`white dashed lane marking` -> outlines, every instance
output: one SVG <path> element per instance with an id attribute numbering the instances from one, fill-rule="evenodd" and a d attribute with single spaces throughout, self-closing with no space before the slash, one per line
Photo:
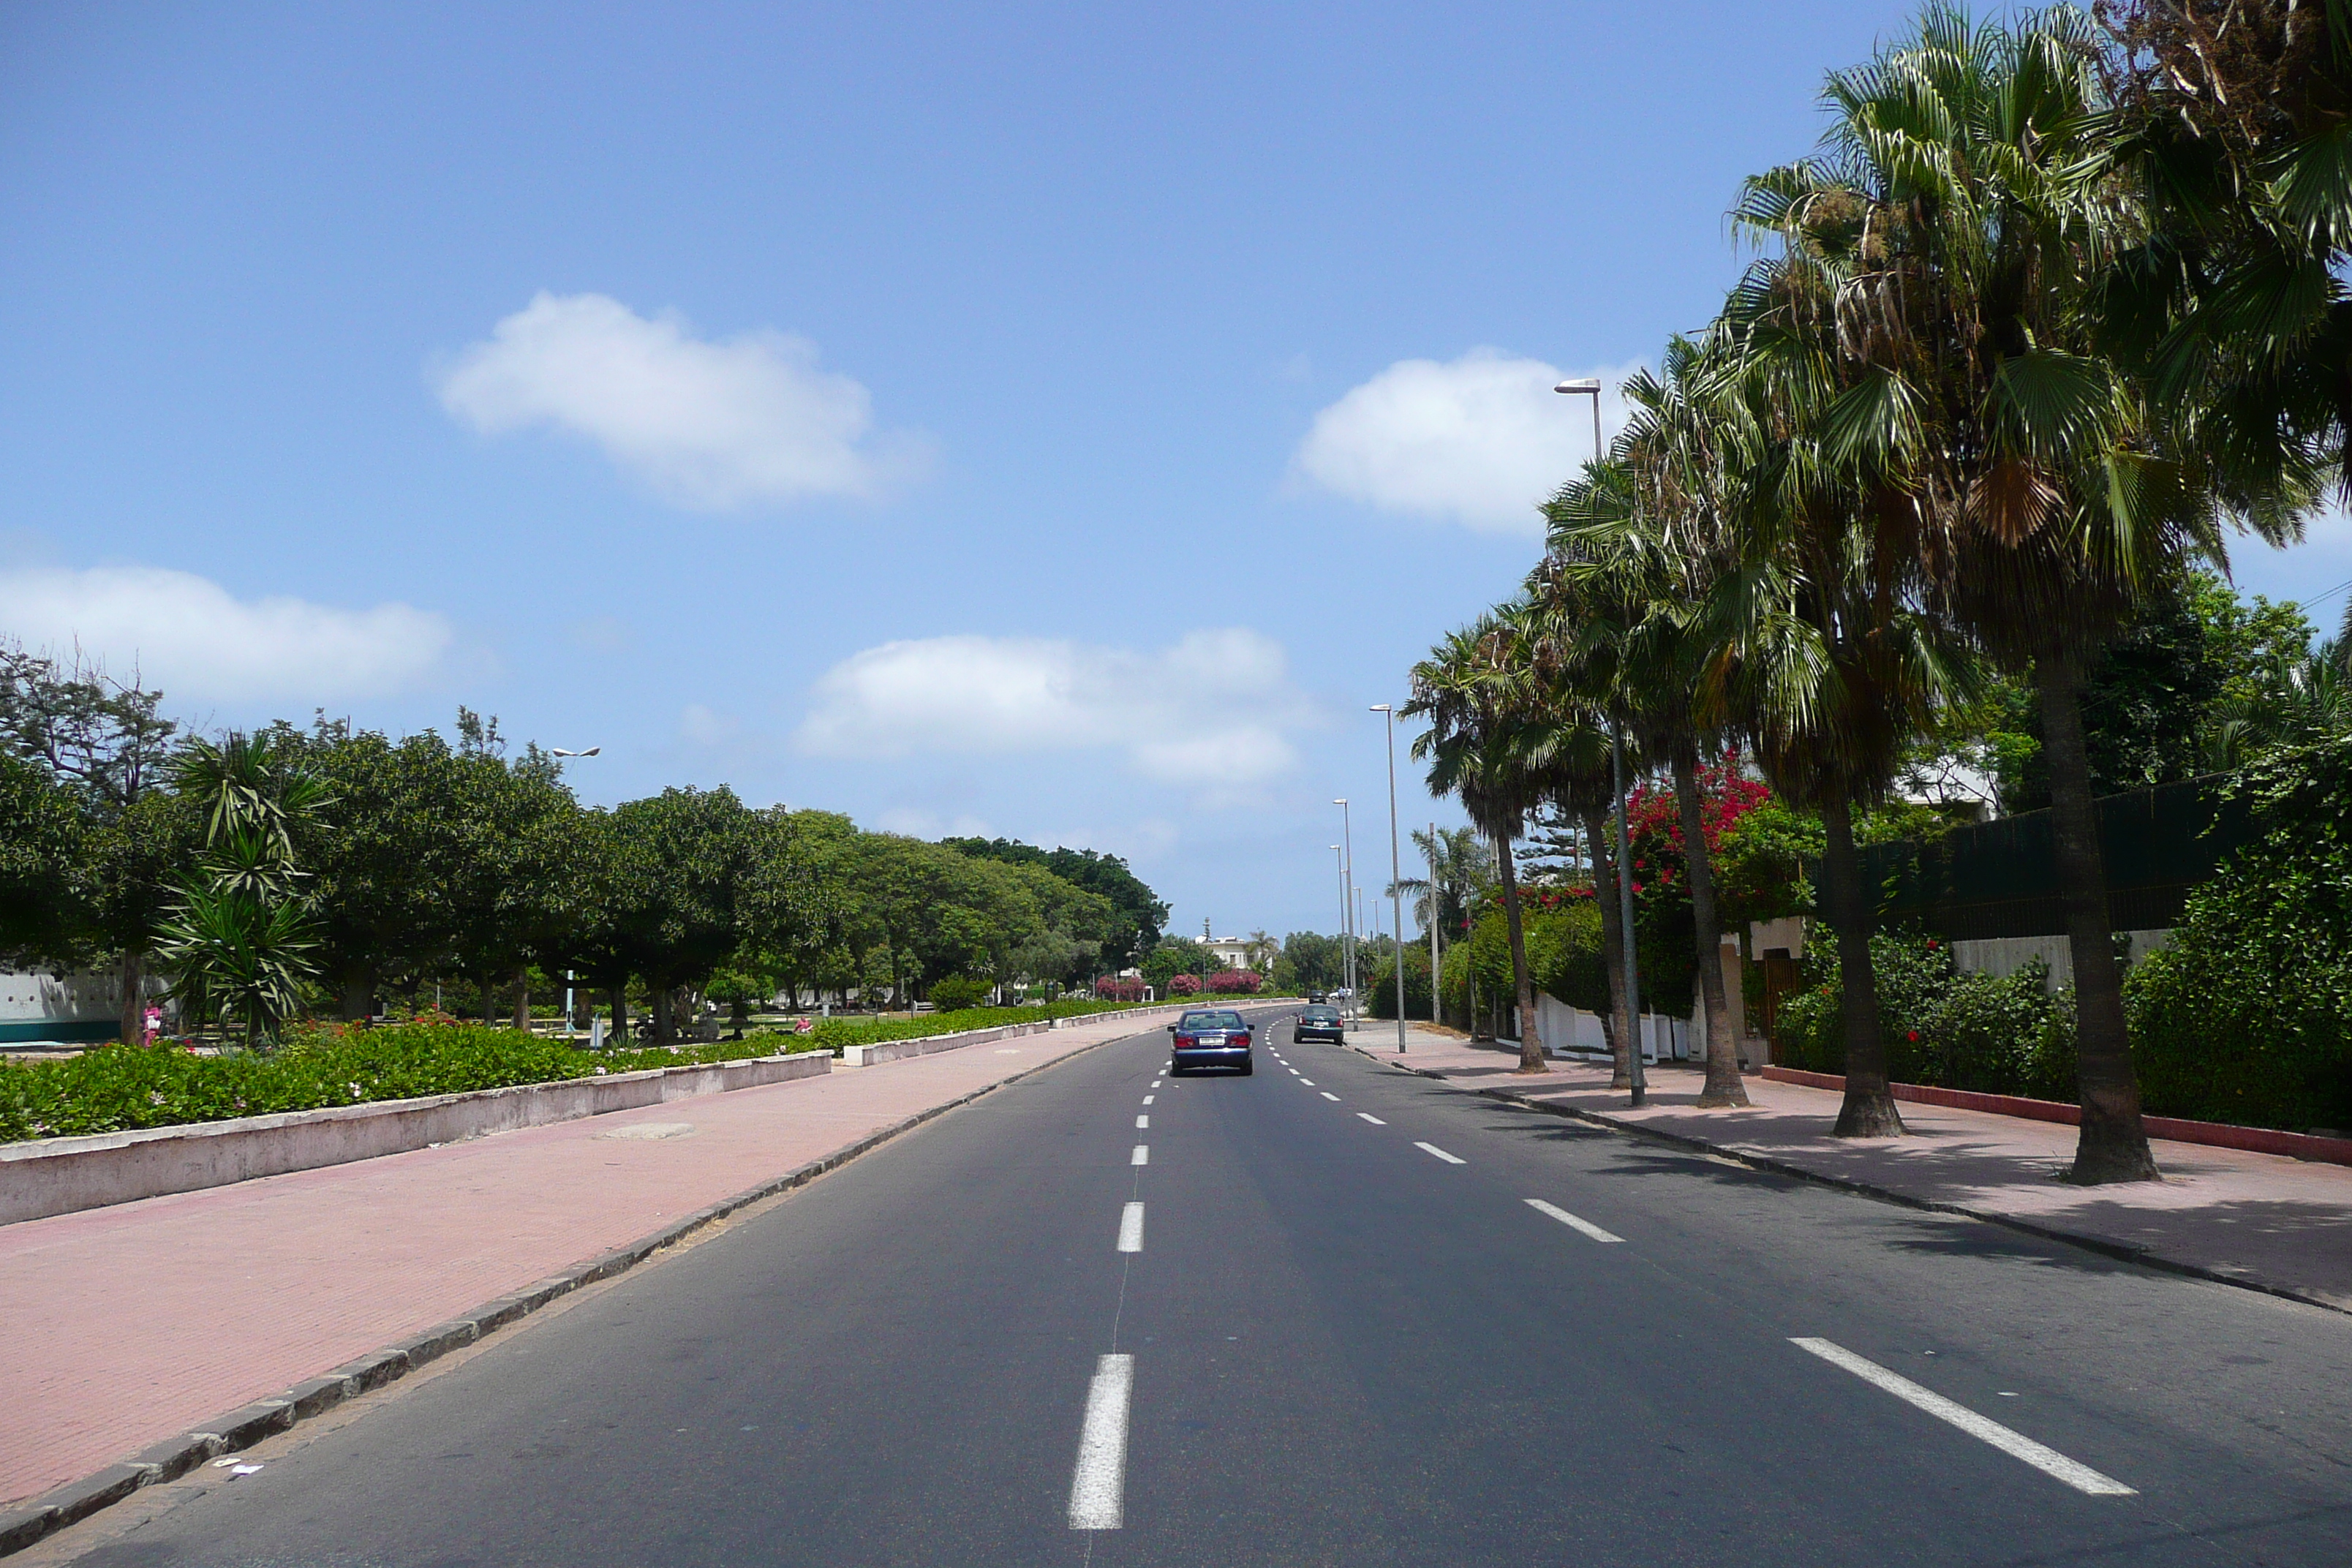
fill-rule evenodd
<path id="1" fill-rule="evenodd" d="M 1139 1253 L 1142 1246 L 1144 1220 L 1144 1205 L 1139 1202 L 1130 1202 L 1124 1206 L 1117 1240 L 1117 1250 L 1122 1253 Z"/>
<path id="2" fill-rule="evenodd" d="M 1465 1160 L 1425 1142 L 1416 1142 L 1414 1146 L 1444 1162 L 1458 1165 L 1467 1163 Z"/>
<path id="3" fill-rule="evenodd" d="M 1123 1483 L 1134 1357 L 1125 1354 L 1101 1354 L 1088 1391 L 1068 1509 L 1069 1526 L 1074 1530 L 1117 1530 L 1123 1525 Z"/>
<path id="4" fill-rule="evenodd" d="M 1538 1198 L 1528 1198 L 1527 1202 L 1532 1207 L 1598 1242 L 1621 1243 L 1622 1238 L 1579 1216 Z"/>
<path id="5" fill-rule="evenodd" d="M 2136 1496 L 2134 1489 L 1823 1338 L 1796 1337 L 1790 1342 L 2049 1475 L 2081 1492 L 2096 1496 Z"/>
<path id="6" fill-rule="evenodd" d="M 1387 1122 L 1369 1113 L 1358 1112 L 1360 1118 L 1375 1126 L 1386 1126 Z"/>
<path id="7" fill-rule="evenodd" d="M 1130 1164 L 1134 1166 L 1146 1166 L 1149 1162 L 1149 1148 L 1147 1144 L 1137 1144 L 1133 1149 Z"/>
<path id="8" fill-rule="evenodd" d="M 1136 1119 L 1135 1126 L 1139 1130 L 1148 1130 L 1150 1122 L 1149 1115 L 1139 1115 Z"/>

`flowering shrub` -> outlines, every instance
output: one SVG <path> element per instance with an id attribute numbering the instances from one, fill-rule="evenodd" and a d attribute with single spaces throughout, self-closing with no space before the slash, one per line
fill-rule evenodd
<path id="1" fill-rule="evenodd" d="M 1253 994 L 1259 991 L 1263 984 L 1262 977 L 1255 972 L 1247 970 L 1229 970 L 1213 973 L 1207 977 L 1207 990 L 1213 994 Z"/>
<path id="2" fill-rule="evenodd" d="M 1190 973 L 1177 973 L 1171 977 L 1169 987 L 1170 995 L 1192 995 L 1201 994 L 1204 984 L 1200 975 Z"/>
<path id="3" fill-rule="evenodd" d="M 1101 976 L 1095 983 L 1095 994 L 1098 998 L 1126 1002 L 1140 1002 L 1143 998 L 1147 983 L 1139 977 Z"/>

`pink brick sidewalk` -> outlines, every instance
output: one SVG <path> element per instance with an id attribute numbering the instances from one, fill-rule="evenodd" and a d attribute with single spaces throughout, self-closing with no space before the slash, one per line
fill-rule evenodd
<path id="1" fill-rule="evenodd" d="M 92 1472 L 152 1443 L 326 1371 L 657 1230 L 669 1222 L 831 1154 L 893 1124 L 1087 1047 L 1138 1032 L 1138 1022 L 1123 1018 L 804 1079 L 634 1110 L 367 1161 L 0 1226 L 0 1380 L 7 1412 L 0 1429 L 0 1500 L 14 1502 Z M 691 1124 L 692 1132 L 656 1140 L 610 1135 L 646 1122 Z"/>
<path id="2" fill-rule="evenodd" d="M 1751 1110 L 1698 1110 L 1699 1071 L 1688 1066 L 1653 1067 L 1649 1104 L 1635 1111 L 1625 1093 L 1607 1089 L 1607 1067 L 1555 1059 L 1548 1076 L 1516 1076 L 1517 1052 L 1412 1030 L 1408 1053 L 1399 1059 L 1388 1031 L 1372 1029 L 1355 1036 L 1356 1047 L 1373 1058 L 1440 1074 L 1453 1083 L 1566 1107 L 1916 1201 L 2004 1219 L 2352 1310 L 2352 1168 L 2280 1156 L 2162 1141 L 2154 1145 L 2164 1183 L 2084 1188 L 2055 1179 L 2071 1163 L 2077 1134 L 2070 1126 L 1915 1103 L 1899 1107 L 1911 1136 L 1895 1140 L 1840 1140 L 1830 1136 L 1841 1097 L 1833 1091 L 1748 1077 Z"/>

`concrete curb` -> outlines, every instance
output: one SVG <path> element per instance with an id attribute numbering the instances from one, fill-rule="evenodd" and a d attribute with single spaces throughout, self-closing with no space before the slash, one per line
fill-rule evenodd
<path id="1" fill-rule="evenodd" d="M 1966 1217 L 2154 1269 L 2294 1301 L 2350 1317 L 2352 1309 L 2291 1287 L 2166 1257 L 2158 1252 L 1967 1205 L 1922 1198 L 1859 1180 L 1817 1172 L 1795 1163 L 1580 1108 L 1539 1100 L 1505 1089 L 1456 1087 L 1440 1071 L 1410 1067 L 1374 1055 L 1364 1047 L 1349 1046 L 1375 1063 L 1444 1084 L 1454 1092 L 1475 1095 L 1564 1119 L 1580 1121 L 1618 1133 L 1649 1140 L 1910 1209 Z"/>
<path id="2" fill-rule="evenodd" d="M 143 1487 L 176 1479 L 215 1458 L 245 1448 L 364 1393 L 394 1381 L 529 1315 L 581 1287 L 620 1275 L 690 1235 L 753 1204 L 806 1184 L 909 1131 L 996 1090 L 1135 1036 L 1128 1034 L 1082 1046 L 1063 1056 L 915 1113 L 798 1168 L 706 1206 L 646 1235 L 317 1376 L 153 1445 L 122 1461 L 54 1489 L 0 1514 L 0 1556 L 12 1554 L 135 1493 Z"/>

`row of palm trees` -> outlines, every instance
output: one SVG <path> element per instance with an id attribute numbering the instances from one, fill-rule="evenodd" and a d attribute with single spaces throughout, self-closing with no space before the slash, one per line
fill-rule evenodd
<path id="1" fill-rule="evenodd" d="M 1816 154 L 1749 178 L 1730 216 L 1760 253 L 1711 323 L 1624 386 L 1630 422 L 1611 447 L 1548 503 L 1549 549 L 1519 595 L 1438 647 L 1412 673 L 1433 788 L 1454 794 L 1497 847 L 1522 1019 L 1535 1018 L 1508 850 L 1532 809 L 1553 805 L 1601 845 L 1625 783 L 1612 749 L 1672 778 L 1680 814 L 1706 1033 L 1705 1106 L 1743 1105 L 1697 784 L 1701 755 L 1738 745 L 1781 795 L 1822 817 L 1822 910 L 1837 934 L 1848 1067 L 1839 1135 L 1899 1134 L 1868 951 L 1874 906 L 1858 875 L 1853 816 L 1890 791 L 1902 749 L 1998 670 L 2028 681 L 2040 707 L 2077 1004 L 2083 1121 L 2073 1176 L 2086 1183 L 2153 1178 L 2108 921 L 2080 694 L 2086 667 L 2153 592 L 2242 529 L 2284 542 L 2343 474 L 2352 373 L 2352 310 L 2331 268 L 2352 232 L 2351 7 L 2238 5 L 2276 24 L 2275 74 L 2338 110 L 2245 126 L 2227 93 L 2248 90 L 2242 50 L 2226 82 L 2188 73 L 2207 5 L 2047 11 L 1980 26 L 1940 4 L 1866 64 L 1826 79 L 1830 126 Z M 1597 854 L 1620 1086 L 1631 1083 L 1633 1039 L 1613 869 Z M 1545 1068 L 1534 1027 L 1524 1028 L 1523 1071 Z"/>

